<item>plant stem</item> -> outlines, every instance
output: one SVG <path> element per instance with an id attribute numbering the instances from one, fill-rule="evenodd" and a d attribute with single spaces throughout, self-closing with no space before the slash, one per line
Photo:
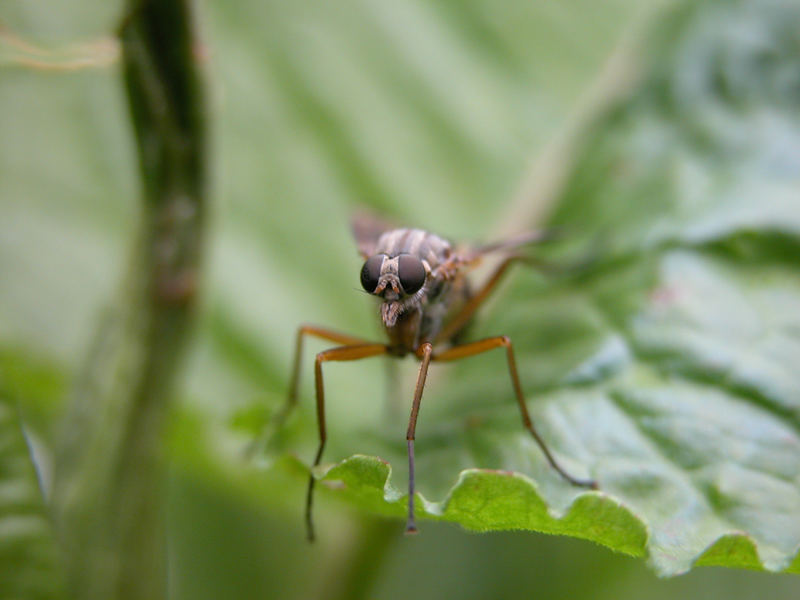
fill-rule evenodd
<path id="1" fill-rule="evenodd" d="M 139 154 L 143 203 L 140 236 L 132 254 L 131 267 L 117 303 L 99 330 L 92 353 L 74 399 L 58 449 L 53 500 L 53 507 L 74 596 L 81 598 L 153 599 L 166 597 L 166 555 L 162 510 L 162 437 L 172 398 L 172 386 L 193 318 L 198 283 L 206 208 L 205 115 L 203 88 L 195 53 L 190 0 L 129 1 L 129 12 L 120 29 L 123 70 Z"/>

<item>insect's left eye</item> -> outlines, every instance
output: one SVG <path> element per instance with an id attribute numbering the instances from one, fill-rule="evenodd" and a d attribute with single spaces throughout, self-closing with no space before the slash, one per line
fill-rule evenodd
<path id="1" fill-rule="evenodd" d="M 371 257 L 365 262 L 362 268 L 360 276 L 362 287 L 368 292 L 373 293 L 377 287 L 379 282 L 383 262 L 386 257 L 382 253 Z"/>
<path id="2" fill-rule="evenodd" d="M 398 275 L 403 291 L 407 294 L 412 294 L 419 290 L 425 282 L 426 272 L 421 260 L 414 256 L 410 255 L 400 255 L 398 258 Z"/>

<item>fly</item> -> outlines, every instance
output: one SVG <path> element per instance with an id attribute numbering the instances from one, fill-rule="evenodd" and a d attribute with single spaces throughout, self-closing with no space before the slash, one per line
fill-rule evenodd
<path id="1" fill-rule="evenodd" d="M 327 439 L 322 365 L 327 362 L 352 361 L 380 355 L 400 357 L 412 354 L 420 363 L 406 435 L 409 473 L 408 484 L 408 513 L 405 532 L 415 534 L 415 431 L 428 370 L 430 362 L 450 362 L 496 349 L 504 349 L 513 390 L 520 410 L 523 425 L 538 445 L 550 466 L 570 484 L 596 489 L 596 481 L 574 478 L 559 464 L 532 423 L 520 383 L 511 340 L 505 334 L 467 343 L 457 342 L 458 336 L 480 306 L 495 289 L 512 264 L 526 258 L 512 252 L 515 248 L 541 240 L 543 235 L 536 233 L 526 234 L 501 242 L 465 250 L 457 249 L 445 239 L 421 229 L 391 228 L 367 214 L 353 220 L 353 230 L 361 256 L 365 259 L 359 276 L 363 289 L 380 300 L 380 315 L 389 343 L 377 343 L 314 325 L 303 325 L 298 329 L 292 373 L 287 403 L 280 415 L 281 419 L 296 405 L 303 341 L 309 335 L 339 344 L 317 354 L 315 362 L 315 388 L 319 443 L 313 464 L 314 468 L 320 463 Z M 474 294 L 468 284 L 466 274 L 486 253 L 503 252 L 504 258 Z M 314 540 L 312 509 L 315 480 L 312 472 L 308 483 L 305 512 L 308 540 Z"/>

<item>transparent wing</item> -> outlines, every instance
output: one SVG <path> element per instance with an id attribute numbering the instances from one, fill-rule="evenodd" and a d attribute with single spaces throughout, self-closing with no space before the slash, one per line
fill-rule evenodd
<path id="1" fill-rule="evenodd" d="M 461 250 L 466 262 L 478 261 L 482 256 L 496 252 L 507 252 L 524 246 L 551 241 L 560 237 L 555 230 L 538 230 L 515 235 L 504 240 L 501 240 L 490 243 L 470 247 L 463 250 Z"/>
<path id="2" fill-rule="evenodd" d="M 357 210 L 351 219 L 351 229 L 356 242 L 359 253 L 363 258 L 367 258 L 373 254 L 378 238 L 386 231 L 397 228 L 397 225 L 364 209 Z"/>

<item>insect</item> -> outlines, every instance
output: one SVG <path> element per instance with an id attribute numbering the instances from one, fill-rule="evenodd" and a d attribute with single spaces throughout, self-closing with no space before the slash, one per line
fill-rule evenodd
<path id="1" fill-rule="evenodd" d="M 505 349 L 511 383 L 519 408 L 523 425 L 535 440 L 551 467 L 572 485 L 596 488 L 595 481 L 573 477 L 559 464 L 532 423 L 519 380 L 512 343 L 508 336 L 500 335 L 462 344 L 457 337 L 515 261 L 525 261 L 525 257 L 512 250 L 542 240 L 542 233 L 530 233 L 501 242 L 464 250 L 457 249 L 444 238 L 420 229 L 391 228 L 370 215 L 359 215 L 353 222 L 353 230 L 361 256 L 365 259 L 359 276 L 363 289 L 380 300 L 379 312 L 389 343 L 378 343 L 313 325 L 303 325 L 298 328 L 288 399 L 283 414 L 287 413 L 297 402 L 301 358 L 304 337 L 313 336 L 339 345 L 316 354 L 314 371 L 319 442 L 313 465 L 320 463 L 327 439 L 323 366 L 327 362 L 352 361 L 380 355 L 399 357 L 413 354 L 420 362 L 406 435 L 409 473 L 406 533 L 415 533 L 415 431 L 428 369 L 431 362 L 450 362 L 497 349 Z M 489 253 L 504 253 L 503 258 L 484 283 L 473 293 L 465 274 Z M 312 509 L 315 479 L 312 473 L 308 483 L 305 512 L 308 540 L 314 540 Z"/>

